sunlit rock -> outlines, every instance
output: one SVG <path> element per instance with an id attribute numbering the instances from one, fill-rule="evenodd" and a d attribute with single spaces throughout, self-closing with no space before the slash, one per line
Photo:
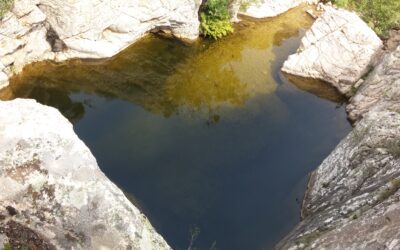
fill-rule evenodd
<path id="1" fill-rule="evenodd" d="M 354 84 L 365 74 L 370 70 L 375 56 L 382 46 L 382 42 L 372 29 L 358 17 L 356 13 L 330 7 L 326 7 L 325 13 L 320 16 L 302 40 L 301 45 L 296 54 L 291 55 L 281 68 L 284 72 L 305 77 L 317 78 L 329 82 L 338 89 L 341 93 L 349 95 Z"/>
<path id="2" fill-rule="evenodd" d="M 140 38 L 146 33 L 154 29 L 170 31 L 172 35 L 182 39 L 193 40 L 198 37 L 199 31 L 198 11 L 201 0 L 176 0 L 164 1 L 158 0 L 142 1 L 112 0 L 102 1 L 98 0 L 72 1 L 48 0 L 15 0 L 13 7 L 0 22 L 0 60 L 5 68 L 0 70 L 0 88 L 8 85 L 8 78 L 21 71 L 24 66 L 35 61 L 50 60 L 62 61 L 72 58 L 103 58 L 113 56 Z"/>
<path id="3" fill-rule="evenodd" d="M 233 0 L 230 5 L 230 11 L 233 21 L 238 21 L 237 14 L 248 16 L 256 18 L 261 18 L 274 17 L 279 15 L 287 11 L 300 5 L 301 4 L 306 3 L 311 4 L 319 2 L 315 0 Z"/>
<path id="4" fill-rule="evenodd" d="M 32 100 L 17 99 L 13 101 L 0 102 L 0 247 L 7 242 L 24 247 L 28 246 L 33 249 L 170 249 L 166 242 L 155 231 L 147 219 L 101 171 L 89 149 L 85 145 L 75 134 L 71 125 L 56 109 L 44 106 Z"/>
<path id="5" fill-rule="evenodd" d="M 347 107 L 349 118 L 353 121 L 359 121 L 367 111 L 372 110 L 379 111 L 388 110 L 400 112 L 400 106 L 399 102 L 400 94 L 400 45 L 396 50 L 386 55 L 382 61 L 369 75 L 359 88 L 355 90 L 355 95 L 351 98 L 350 103 Z"/>

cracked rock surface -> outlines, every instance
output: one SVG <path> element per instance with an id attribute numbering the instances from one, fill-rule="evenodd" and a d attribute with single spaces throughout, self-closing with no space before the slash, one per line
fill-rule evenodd
<path id="1" fill-rule="evenodd" d="M 147 219 L 101 171 L 90 151 L 74 132 L 71 124 L 56 109 L 39 104 L 32 100 L 17 99 L 13 101 L 0 102 L 0 247 L 7 243 L 12 245 L 14 250 L 19 247 L 33 249 L 170 249 L 166 242 L 153 228 Z"/>
<path id="2" fill-rule="evenodd" d="M 287 73 L 304 77 L 309 77 L 323 80 L 332 84 L 343 94 L 350 95 L 352 90 L 352 86 L 362 78 L 372 67 L 376 57 L 379 53 L 382 46 L 382 42 L 372 29 L 354 13 L 344 10 L 327 6 L 323 14 L 318 18 L 309 31 L 307 31 L 296 54 L 291 55 L 282 67 L 282 71 Z"/>

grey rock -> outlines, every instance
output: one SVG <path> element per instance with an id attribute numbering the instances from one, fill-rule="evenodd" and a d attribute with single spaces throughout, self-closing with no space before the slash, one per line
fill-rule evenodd
<path id="1" fill-rule="evenodd" d="M 310 4 L 319 2 L 318 1 L 310 0 L 258 0 L 260 1 L 255 1 L 245 10 L 240 12 L 240 14 L 257 18 L 261 18 L 272 17 L 277 16 L 287 11 L 292 8 L 296 7 L 303 3 L 308 3 Z"/>
<path id="2" fill-rule="evenodd" d="M 376 34 L 355 13 L 326 6 L 325 11 L 316 21 L 308 32 L 307 31 L 296 54 L 291 55 L 282 67 L 282 71 L 290 74 L 320 79 L 328 82 L 332 84 L 343 94 L 350 95 L 352 87 L 360 78 L 368 72 L 373 65 L 373 63 L 382 46 L 382 42 Z"/>
<path id="3" fill-rule="evenodd" d="M 400 154 L 400 113 L 388 111 L 369 111 L 353 130 L 312 174 L 303 204 L 302 214 L 303 220 L 276 248 L 280 249 L 400 249 Z"/>
<path id="4" fill-rule="evenodd" d="M 319 1 L 315 0 L 260 0 L 256 1 L 240 0 L 232 0 L 230 7 L 231 12 L 232 20 L 236 21 L 238 20 L 237 16 L 238 14 L 255 18 L 261 18 L 274 17 L 279 15 L 283 13 L 304 3 L 315 4 Z M 245 6 L 245 10 L 240 8 L 241 5 Z"/>
<path id="5" fill-rule="evenodd" d="M 371 72 L 367 78 L 358 89 L 355 95 L 351 98 L 350 103 L 347 107 L 347 111 L 350 119 L 355 122 L 361 119 L 366 112 L 370 110 L 380 111 L 385 110 L 400 112 L 400 46 L 398 46 L 396 50 L 387 54 L 379 65 Z"/>
<path id="6" fill-rule="evenodd" d="M 89 149 L 85 145 L 75 134 L 72 126 L 56 109 L 44 106 L 32 100 L 17 99 L 13 101 L 0 102 L 0 240 L 3 244 L 9 242 L 16 242 L 34 244 L 41 249 L 171 249 L 163 239 L 153 228 L 147 219 L 101 171 Z"/>

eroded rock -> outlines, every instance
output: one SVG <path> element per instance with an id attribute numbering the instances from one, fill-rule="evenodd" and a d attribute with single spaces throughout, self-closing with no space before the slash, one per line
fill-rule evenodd
<path id="1" fill-rule="evenodd" d="M 17 99 L 13 101 L 0 102 L 0 244 L 9 243 L 18 248 L 18 244 L 39 247 L 35 249 L 171 249 L 163 239 L 152 227 L 147 219 L 101 171 L 98 166 L 94 157 L 85 145 L 75 134 L 71 125 L 56 109 L 44 106 L 32 100 Z"/>
<path id="2" fill-rule="evenodd" d="M 400 249 L 400 195 L 400 113 L 388 111 L 369 111 L 357 125 L 353 131 L 344 139 L 321 165 L 312 174 L 306 194 L 302 211 L 303 221 L 278 245 L 277 249 Z"/>
<path id="3" fill-rule="evenodd" d="M 369 71 L 373 64 L 376 56 L 379 52 L 382 46 L 382 42 L 372 29 L 358 17 L 355 13 L 327 6 L 324 13 L 319 17 L 311 28 L 302 39 L 300 47 L 296 54 L 290 56 L 281 69 L 290 74 L 320 79 L 331 83 L 343 94 L 350 95 L 353 85 L 358 81 Z"/>

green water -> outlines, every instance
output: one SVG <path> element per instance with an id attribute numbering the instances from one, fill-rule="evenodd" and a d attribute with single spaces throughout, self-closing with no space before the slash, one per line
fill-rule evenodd
<path id="1" fill-rule="evenodd" d="M 308 174 L 322 161 L 350 129 L 343 106 L 343 98 L 333 89 L 323 82 L 306 80 L 284 75 L 278 70 L 288 55 L 296 51 L 301 35 L 313 23 L 301 7 L 279 17 L 260 21 L 246 20 L 236 26 L 234 34 L 217 42 L 202 40 L 190 45 L 150 35 L 111 59 L 92 61 L 75 60 L 60 64 L 45 62 L 26 67 L 23 73 L 13 79 L 10 87 L 0 92 L 1 99 L 33 98 L 42 103 L 58 108 L 74 125 L 75 131 L 93 152 L 101 168 L 142 210 L 174 249 L 187 249 L 191 230 L 198 227 L 201 231 L 193 245 L 199 249 L 209 249 L 214 243 L 218 249 L 269 249 L 298 222 L 299 208 Z"/>

